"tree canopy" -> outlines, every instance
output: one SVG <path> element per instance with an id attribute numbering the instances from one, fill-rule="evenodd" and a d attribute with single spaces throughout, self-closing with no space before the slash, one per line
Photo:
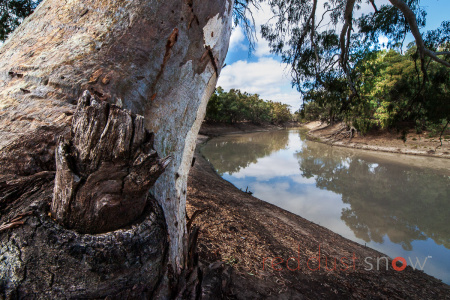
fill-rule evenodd
<path id="1" fill-rule="evenodd" d="M 252 46 L 254 28 L 251 10 L 264 2 L 269 4 L 274 15 L 273 21 L 262 26 L 261 33 L 269 42 L 273 53 L 281 56 L 282 61 L 290 65 L 292 83 L 302 95 L 306 103 L 303 115 L 309 118 L 313 116 L 332 123 L 337 120 L 351 121 L 362 132 L 373 126 L 387 127 L 399 122 L 411 122 L 420 127 L 429 123 L 447 126 L 450 113 L 448 94 L 450 86 L 450 21 L 444 21 L 439 28 L 422 33 L 426 20 L 426 11 L 420 6 L 421 0 L 389 0 L 389 4 L 379 5 L 379 0 L 331 0 L 327 1 L 311 0 L 239 0 L 234 2 L 233 16 L 235 24 L 242 23 Z M 218 112 L 227 113 L 228 117 L 221 117 L 221 121 L 251 120 L 256 123 L 274 120 L 261 101 L 239 91 L 231 91 L 225 94 L 218 92 L 212 98 L 212 102 L 222 101 L 221 107 L 210 104 L 207 118 L 218 120 Z M 42 0 L 9 0 L 0 2 L 0 40 L 4 40 L 24 18 L 31 13 Z M 245 97 L 253 103 L 251 108 L 242 106 L 245 101 L 236 101 L 229 107 L 225 107 L 225 99 Z M 358 17 L 354 16 L 364 3 L 370 4 L 374 11 Z M 379 39 L 383 36 L 388 38 L 387 48 L 396 51 L 380 51 Z M 412 33 L 416 43 L 407 46 L 407 51 L 403 53 L 407 33 Z"/>
<path id="2" fill-rule="evenodd" d="M 283 0 L 269 1 L 276 19 L 275 23 L 262 26 L 262 35 L 269 41 L 274 53 L 281 55 L 283 61 L 291 65 L 293 77 L 293 83 L 301 92 L 320 86 L 326 86 L 326 77 L 344 73 L 354 97 L 358 95 L 354 81 L 357 76 L 353 71 L 354 67 L 361 57 L 361 53 L 376 51 L 380 36 L 384 36 L 389 39 L 388 48 L 402 48 L 406 35 L 411 32 L 415 38 L 417 55 L 421 65 L 421 69 L 426 75 L 428 61 L 433 60 L 446 66 L 450 66 L 449 57 L 450 22 L 444 21 L 440 28 L 421 34 L 420 30 L 426 25 L 426 12 L 419 6 L 420 0 L 390 0 L 391 5 L 383 5 L 378 8 L 375 0 L 363 1 L 372 4 L 374 11 L 358 18 L 354 18 L 354 12 L 361 8 L 362 0 L 331 0 L 323 4 L 325 10 L 322 15 L 318 15 L 318 0 L 305 1 Z"/>
<path id="3" fill-rule="evenodd" d="M 332 123 L 337 120 L 344 120 L 350 122 L 359 130 L 364 133 L 372 128 L 389 128 L 403 126 L 415 127 L 418 131 L 446 123 L 450 114 L 450 98 L 449 93 L 450 73 L 447 67 L 433 61 L 427 65 L 427 75 L 429 79 L 423 82 L 416 56 L 416 48 L 412 43 L 404 54 L 394 50 L 383 50 L 370 52 L 364 55 L 355 66 L 354 72 L 359 74 L 354 83 L 359 93 L 359 99 L 350 103 L 344 110 L 343 107 L 350 93 L 346 80 L 343 76 L 337 77 L 325 78 L 328 88 L 321 87 L 307 91 L 304 95 L 305 104 L 303 106 L 302 117 L 307 120 L 320 120 Z"/>
<path id="4" fill-rule="evenodd" d="M 228 92 L 226 92 L 219 86 L 211 97 L 208 103 L 206 114 L 206 120 L 217 122 L 221 122 L 234 123 L 244 121 L 248 121 L 257 124 L 268 122 L 276 124 L 283 123 L 291 120 L 292 116 L 290 112 L 289 105 L 278 102 L 270 101 L 266 101 L 260 98 L 258 94 L 251 94 L 238 90 L 232 89 Z"/>
<path id="5" fill-rule="evenodd" d="M 315 106 L 327 111 L 327 120 L 332 123 L 335 118 L 352 122 L 362 130 L 366 130 L 376 123 L 383 127 L 402 121 L 424 124 L 428 122 L 447 126 L 450 113 L 450 103 L 448 93 L 450 86 L 450 21 L 444 21 L 438 29 L 421 32 L 426 23 L 426 12 L 420 5 L 420 0 L 389 0 L 389 4 L 378 6 L 379 0 L 331 0 L 326 2 L 285 0 L 270 0 L 270 4 L 276 21 L 262 26 L 262 34 L 269 42 L 273 53 L 280 55 L 283 61 L 291 66 L 292 83 L 302 94 L 307 103 L 315 102 Z M 364 3 L 371 4 L 373 11 L 356 18 L 355 13 Z M 381 51 L 379 39 L 383 36 L 388 38 L 387 48 L 396 51 Z M 409 44 L 405 53 L 405 38 L 408 33 L 412 33 L 416 43 Z M 319 14 L 319 3 L 323 3 L 324 12 Z M 379 123 L 369 120 L 374 117 L 378 119 Z"/>

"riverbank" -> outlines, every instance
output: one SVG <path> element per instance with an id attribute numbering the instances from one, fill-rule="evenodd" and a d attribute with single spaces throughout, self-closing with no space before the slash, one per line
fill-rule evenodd
<path id="1" fill-rule="evenodd" d="M 353 242 L 327 229 L 261 200 L 241 191 L 217 175 L 211 166 L 202 156 L 197 146 L 195 163 L 189 174 L 187 213 L 189 217 L 199 210 L 206 210 L 195 219 L 194 224 L 201 227 L 198 243 L 200 259 L 205 264 L 223 261 L 214 265 L 221 284 L 216 290 L 220 290 L 224 298 L 237 299 L 292 299 L 351 298 L 355 299 L 378 298 L 401 298 L 430 299 L 450 297 L 450 287 L 432 277 L 408 267 L 403 272 L 394 271 L 389 260 L 389 270 L 385 270 L 385 259 L 381 260 L 380 270 L 368 270 L 368 266 L 363 260 L 368 257 L 374 258 L 386 256 L 381 253 Z M 213 127 L 202 128 L 201 132 L 211 135 L 220 135 L 220 127 Z M 223 130 L 223 134 L 229 133 L 248 132 L 250 128 L 227 128 Z M 208 136 L 199 136 L 199 145 L 207 140 Z M 266 127 L 259 130 L 271 130 Z"/>
<path id="2" fill-rule="evenodd" d="M 297 122 L 288 122 L 281 125 L 267 124 L 256 125 L 250 122 L 241 122 L 233 124 L 224 123 L 204 122 L 201 127 L 199 133 L 200 135 L 204 135 L 209 137 L 213 137 L 228 134 L 236 134 L 252 132 L 268 131 L 277 130 L 282 130 L 288 128 L 300 127 L 302 125 Z"/>
<path id="3" fill-rule="evenodd" d="M 319 120 L 302 125 L 309 130 L 308 135 L 309 139 L 335 146 L 367 150 L 414 155 L 427 156 L 445 158 L 450 158 L 450 139 L 443 137 L 443 143 L 440 147 L 439 137 L 430 137 L 428 133 L 424 133 L 418 134 L 411 131 L 404 137 L 407 140 L 402 139 L 402 133 L 394 131 L 373 131 L 363 136 L 358 134 L 350 140 L 349 136 L 339 131 L 344 127 L 341 123 L 333 125 L 322 124 Z"/>

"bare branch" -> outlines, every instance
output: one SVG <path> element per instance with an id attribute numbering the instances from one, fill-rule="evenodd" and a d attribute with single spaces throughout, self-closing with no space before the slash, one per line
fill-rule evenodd
<path id="1" fill-rule="evenodd" d="M 317 28 L 319 28 L 322 22 L 323 21 L 326 14 L 335 10 L 337 9 L 335 8 L 331 9 L 327 9 L 327 10 L 323 12 L 321 19 L 318 23 L 317 26 Z"/>
<path id="2" fill-rule="evenodd" d="M 444 60 L 437 57 L 437 55 L 445 55 L 443 54 L 438 54 L 428 49 L 424 49 L 425 53 L 425 55 L 429 56 L 430 58 L 439 63 L 448 67 L 450 67 L 450 63 Z"/>
<path id="3" fill-rule="evenodd" d="M 310 35 L 311 41 L 311 45 L 312 45 L 314 49 L 315 57 L 316 61 L 315 68 L 316 74 L 317 72 L 317 65 L 319 62 L 319 58 L 317 50 L 317 46 L 314 40 L 315 34 L 315 16 L 317 5 L 317 0 L 314 0 L 313 5 L 313 7 L 310 19 L 311 19 L 311 31 Z"/>
<path id="4" fill-rule="evenodd" d="M 355 0 L 347 0 L 346 6 L 344 14 L 344 18 L 345 22 L 340 35 L 340 43 L 341 53 L 340 58 L 341 66 L 345 73 L 352 92 L 352 96 L 355 96 L 357 94 L 356 89 L 350 75 L 349 71 L 347 67 L 348 55 L 348 49 L 350 41 L 350 35 L 352 28 L 353 9 L 355 4 Z"/>
<path id="5" fill-rule="evenodd" d="M 389 0 L 391 4 L 400 10 L 403 14 L 410 27 L 412 33 L 415 39 L 417 47 L 421 60 L 422 66 L 422 70 L 425 76 L 425 67 L 424 65 L 425 63 L 424 59 L 426 55 L 431 58 L 435 61 L 444 65 L 450 68 L 450 63 L 437 57 L 438 54 L 430 50 L 425 48 L 425 45 L 417 24 L 417 20 L 415 15 L 411 8 L 402 0 Z"/>
<path id="6" fill-rule="evenodd" d="M 450 51 L 446 51 L 442 52 L 434 52 L 434 55 L 437 55 L 435 56 L 440 55 L 450 55 Z"/>
<path id="7" fill-rule="evenodd" d="M 373 7 L 375 11 L 375 13 L 378 13 L 378 11 L 377 7 L 375 3 L 375 0 L 369 0 L 369 1 Z"/>

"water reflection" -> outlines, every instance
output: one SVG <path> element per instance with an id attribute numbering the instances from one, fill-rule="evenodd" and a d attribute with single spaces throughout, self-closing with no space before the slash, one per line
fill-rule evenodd
<path id="1" fill-rule="evenodd" d="M 448 225 L 450 213 L 450 160 L 355 150 L 330 146 L 305 140 L 304 131 L 300 130 L 268 132 L 221 137 L 211 140 L 202 148 L 202 152 L 222 177 L 244 190 L 248 187 L 257 197 L 326 227 L 343 236 L 376 249 L 393 257 L 434 257 L 424 271 L 450 283 L 450 229 Z"/>
<path id="2" fill-rule="evenodd" d="M 382 244 L 384 236 L 389 237 L 390 241 L 401 245 L 404 250 L 412 250 L 412 242 L 416 240 L 425 240 L 430 237 L 438 244 L 450 249 L 450 228 L 447 223 L 450 210 L 450 181 L 448 176 L 436 174 L 429 170 L 397 164 L 359 155 L 349 156 L 349 153 L 343 150 L 308 142 L 303 145 L 301 151 L 296 153 L 299 163 L 302 176 L 309 178 L 315 175 L 316 181 L 316 186 L 342 195 L 342 201 L 351 207 L 343 209 L 341 217 L 348 227 L 352 229 L 356 237 L 368 242 L 373 241 Z"/>
<path id="3" fill-rule="evenodd" d="M 273 152 L 278 151 L 287 147 L 289 140 L 289 132 L 285 130 L 253 133 L 248 135 L 234 135 L 216 138 L 208 142 L 207 146 L 202 148 L 202 152 L 216 169 L 221 176 L 225 173 L 231 174 L 239 172 L 242 169 L 248 167 L 251 163 L 256 163 L 258 159 L 269 155 Z"/>

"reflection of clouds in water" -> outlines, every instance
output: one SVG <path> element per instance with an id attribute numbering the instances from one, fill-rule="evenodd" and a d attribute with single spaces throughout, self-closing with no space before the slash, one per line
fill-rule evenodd
<path id="1" fill-rule="evenodd" d="M 404 250 L 401 245 L 393 243 L 388 236 L 383 236 L 384 244 L 373 242 L 367 243 L 367 246 L 384 253 L 392 259 L 396 257 L 402 257 L 406 259 L 408 265 L 410 266 L 410 257 L 414 265 L 417 257 L 422 265 L 425 258 L 431 256 L 427 261 L 425 265 L 424 271 L 429 274 L 436 276 L 445 282 L 450 283 L 450 274 L 448 271 L 450 268 L 450 261 L 448 258 L 446 247 L 442 246 L 438 246 L 430 247 L 430 243 L 434 243 L 430 238 L 425 241 L 413 241 L 413 251 Z M 385 248 L 384 243 L 390 246 Z M 417 264 L 416 268 L 420 268 Z"/>
<path id="2" fill-rule="evenodd" d="M 226 138 L 217 141 L 218 148 L 211 147 L 211 155 L 217 157 L 213 164 L 232 174 L 222 176 L 239 188 L 253 192 L 255 196 L 332 230 L 337 233 L 352 240 L 372 247 L 393 257 L 400 256 L 407 257 L 430 253 L 437 261 L 431 260 L 426 272 L 449 282 L 450 272 L 450 260 L 447 259 L 450 247 L 448 236 L 447 217 L 450 205 L 448 199 L 450 183 L 447 176 L 443 176 L 427 165 L 416 163 L 421 167 L 411 166 L 412 162 L 424 162 L 414 157 L 407 157 L 408 164 L 398 164 L 404 157 L 395 155 L 388 160 L 384 153 L 371 153 L 343 148 L 338 148 L 308 141 L 302 141 L 302 132 L 286 132 L 262 133 L 232 138 L 228 137 L 232 142 L 225 144 Z M 415 246 L 419 241 L 427 248 L 416 251 Z M 444 167 L 447 162 L 439 161 Z"/>
<path id="3" fill-rule="evenodd" d="M 295 182 L 299 184 L 314 184 L 315 186 L 317 176 L 312 176 L 314 177 L 308 178 L 304 177 L 299 174 L 295 175 L 290 176 L 290 179 Z"/>
<path id="4" fill-rule="evenodd" d="M 299 183 L 315 183 L 314 178 L 308 179 L 302 177 L 299 173 L 298 159 L 292 155 L 292 151 L 300 148 L 303 144 L 296 131 L 293 131 L 289 136 L 289 142 L 286 150 L 279 151 L 258 159 L 256 163 L 252 163 L 247 167 L 239 170 L 239 172 L 233 173 L 232 176 L 239 179 L 246 177 L 258 177 L 258 180 L 265 181 L 276 177 L 287 176 L 293 176 L 290 178 Z"/>
<path id="5" fill-rule="evenodd" d="M 369 170 L 371 173 L 375 173 L 375 169 L 380 165 L 376 163 L 373 163 L 368 165 L 369 169 Z"/>
<path id="6" fill-rule="evenodd" d="M 293 185 L 286 181 L 283 182 L 269 183 L 254 182 L 249 185 L 255 197 L 259 198 L 300 216 L 306 217 L 309 220 L 327 228 L 331 228 L 337 233 L 346 237 L 354 237 L 353 233 L 340 219 L 342 209 L 350 206 L 342 203 L 341 196 L 332 192 L 324 190 L 318 190 L 315 186 L 308 183 L 301 186 L 301 193 L 298 189 L 299 187 L 297 183 Z M 312 205 L 310 204 L 320 198 L 320 205 Z M 315 180 L 313 178 L 307 180 Z"/>
<path id="7" fill-rule="evenodd" d="M 450 275 L 448 271 L 449 265 L 449 264 L 444 265 L 439 263 L 431 263 L 432 259 L 428 259 L 426 265 L 424 269 L 425 272 L 429 274 L 433 274 L 433 276 L 436 276 L 443 281 L 443 282 L 448 283 L 450 282 Z M 413 261 L 416 260 L 414 256 Z M 423 259 L 421 259 L 421 262 L 423 262 Z M 409 264 L 409 259 L 408 262 Z"/>
<path id="8" fill-rule="evenodd" d="M 292 151 L 295 151 L 302 148 L 303 142 L 299 137 L 297 133 L 298 132 L 292 131 L 289 135 L 289 140 L 288 149 L 290 149 L 292 150 L 288 153 L 292 153 Z"/>
<path id="9" fill-rule="evenodd" d="M 284 151 L 280 151 L 280 152 L 269 156 L 258 159 L 257 164 L 251 164 L 247 167 L 242 169 L 237 173 L 233 173 L 233 177 L 240 179 L 246 177 L 258 177 L 259 180 L 269 180 L 275 177 L 286 176 L 294 175 L 299 173 L 298 162 L 290 155 L 285 155 Z"/>
<path id="10" fill-rule="evenodd" d="M 450 260 L 448 257 L 448 252 L 446 248 L 442 245 L 435 247 L 428 247 L 433 241 L 429 239 L 425 241 L 414 241 L 413 244 L 414 249 L 414 253 L 404 253 L 402 257 L 410 257 L 415 264 L 417 256 L 422 263 L 423 263 L 425 257 L 430 256 L 427 261 L 425 266 L 424 271 L 435 276 L 437 276 L 446 283 L 450 283 Z M 410 265 L 410 262 L 408 258 L 408 265 Z"/>
<path id="11" fill-rule="evenodd" d="M 217 138 L 210 141 L 200 149 L 201 151 L 215 167 L 219 174 L 234 174 L 247 167 L 256 163 L 260 159 L 268 156 L 272 153 L 287 149 L 289 141 L 289 131 L 275 131 L 273 132 L 261 132 L 253 133 L 243 136 L 237 135 Z"/>

